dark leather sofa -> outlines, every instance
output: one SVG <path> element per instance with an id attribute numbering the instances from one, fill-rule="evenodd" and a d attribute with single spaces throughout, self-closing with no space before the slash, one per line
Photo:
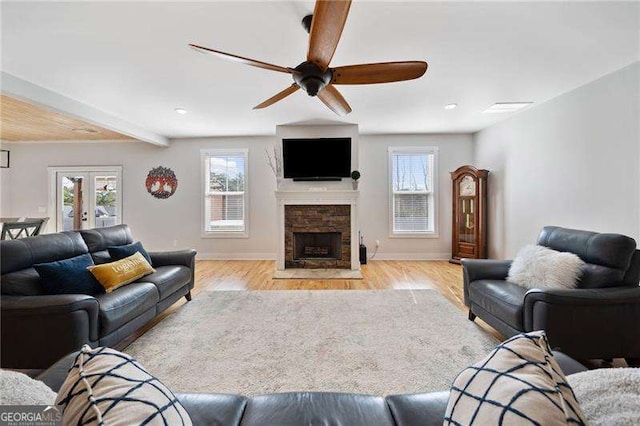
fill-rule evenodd
<path id="1" fill-rule="evenodd" d="M 543 228 L 538 239 L 538 244 L 558 251 L 575 253 L 585 262 L 578 288 L 568 290 L 528 289 L 506 281 L 512 260 L 484 260 L 466 259 L 462 261 L 464 272 L 464 300 L 469 309 L 469 319 L 474 320 L 477 315 L 506 337 L 535 330 L 546 330 L 551 346 L 577 359 L 598 359 L 625 358 L 635 364 L 640 356 L 640 254 L 634 239 L 618 234 L 606 234 L 548 226 Z"/>
<path id="2" fill-rule="evenodd" d="M 0 365 L 4 368 L 43 370 L 70 352 L 78 349 L 83 345 L 116 347 L 125 339 L 183 296 L 190 300 L 190 292 L 194 285 L 194 266 L 195 250 L 149 253 L 156 272 L 146 276 L 136 282 L 119 288 L 112 292 L 93 296 L 81 294 L 45 295 L 41 286 L 40 277 L 32 266 L 37 263 L 58 261 L 90 252 L 96 264 L 110 262 L 108 247 L 128 244 L 134 242 L 128 225 L 117 226 L 79 231 L 71 231 L 0 242 L 1 302 L 0 307 L 1 321 L 0 326 L 1 352 Z"/>
<path id="3" fill-rule="evenodd" d="M 442 426 L 450 391 L 441 391 L 430 393 L 395 395 L 384 397 L 360 394 L 317 392 L 294 392 L 259 395 L 250 397 L 230 394 L 177 394 L 176 396 L 189 414 L 194 425 L 203 426 L 209 425 L 222 426 L 299 426 L 304 425 L 323 426 L 327 425 L 348 426 Z M 55 391 L 58 391 L 75 359 L 77 352 L 68 355 L 37 377 Z M 571 358 L 561 353 L 553 353 L 565 376 L 587 370 L 584 366 Z"/>

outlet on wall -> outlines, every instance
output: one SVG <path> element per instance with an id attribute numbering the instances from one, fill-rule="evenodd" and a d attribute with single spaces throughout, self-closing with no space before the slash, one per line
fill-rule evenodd
<path id="1" fill-rule="evenodd" d="M 375 242 L 376 248 L 379 248 L 380 246 L 380 240 L 376 239 Z"/>
<path id="2" fill-rule="evenodd" d="M 173 243 L 173 247 L 177 247 L 178 243 L 178 240 L 174 240 Z"/>

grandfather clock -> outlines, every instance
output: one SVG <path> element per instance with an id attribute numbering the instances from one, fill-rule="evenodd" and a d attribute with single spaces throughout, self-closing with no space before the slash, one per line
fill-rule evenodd
<path id="1" fill-rule="evenodd" d="M 479 170 L 472 166 L 463 166 L 451 173 L 453 188 L 453 213 L 452 254 L 450 262 L 459 264 L 462 258 L 475 258 L 479 259 L 487 257 L 487 217 L 487 184 L 488 170 Z"/>

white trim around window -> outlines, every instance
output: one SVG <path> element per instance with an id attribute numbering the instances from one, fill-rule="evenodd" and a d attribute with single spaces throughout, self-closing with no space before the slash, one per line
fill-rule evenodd
<path id="1" fill-rule="evenodd" d="M 438 238 L 438 147 L 430 146 L 390 146 L 388 150 L 388 180 L 389 202 L 389 238 Z M 417 217 L 417 223 L 424 219 L 425 225 L 421 231 L 421 224 L 406 224 L 403 229 L 398 229 L 403 227 L 399 220 L 396 220 L 396 203 L 397 197 L 419 197 L 423 195 L 426 199 L 426 216 Z M 426 178 L 428 183 L 423 186 L 408 182 L 414 178 L 410 171 L 405 171 L 406 175 L 412 175 L 405 178 L 398 177 L 398 165 L 394 163 L 394 158 L 401 156 L 413 156 L 419 157 L 427 155 L 427 163 L 431 166 L 426 168 Z M 394 184 L 394 172 L 397 177 L 395 181 L 406 179 L 406 185 L 396 188 Z"/>
<path id="2" fill-rule="evenodd" d="M 236 149 L 201 149 L 201 197 L 202 203 L 201 238 L 249 238 L 249 187 L 248 164 L 249 150 L 244 148 Z M 211 184 L 210 171 L 211 158 L 218 158 L 224 162 L 230 162 L 229 157 L 243 158 L 243 180 L 241 188 L 227 186 L 223 191 L 211 191 Z M 225 208 L 220 211 L 225 216 L 214 225 L 211 216 L 212 197 L 221 197 L 228 201 L 231 197 L 235 199 L 235 206 L 232 212 L 225 201 Z M 241 204 L 238 204 L 238 197 L 241 197 Z M 232 216 L 231 220 L 227 215 Z"/>

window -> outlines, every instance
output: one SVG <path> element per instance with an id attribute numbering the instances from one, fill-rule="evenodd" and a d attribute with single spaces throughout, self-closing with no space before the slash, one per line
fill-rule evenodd
<path id="1" fill-rule="evenodd" d="M 248 237 L 247 216 L 247 168 L 248 150 L 202 150 L 204 177 L 204 235 L 211 236 Z"/>
<path id="2" fill-rule="evenodd" d="M 389 151 L 390 191 L 390 227 L 392 236 L 436 236 L 436 199 L 435 195 L 437 158 L 437 148 L 431 147 L 390 147 Z"/>

